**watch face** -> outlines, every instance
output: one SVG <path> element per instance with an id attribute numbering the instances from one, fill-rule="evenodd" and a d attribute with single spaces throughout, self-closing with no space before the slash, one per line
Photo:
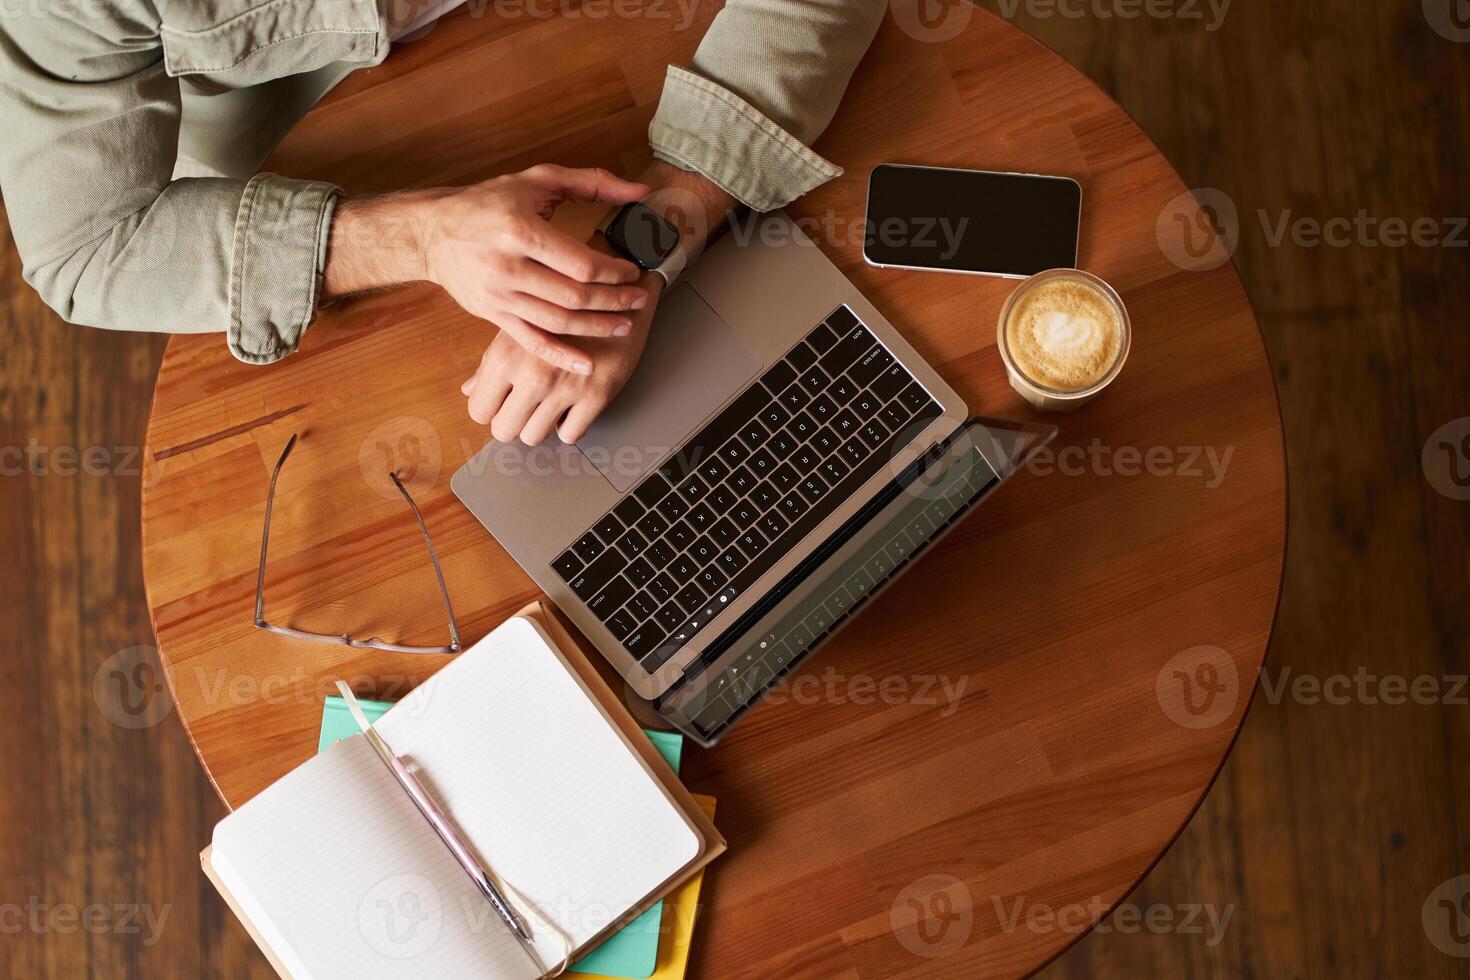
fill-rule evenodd
<path id="1" fill-rule="evenodd" d="M 677 246 L 680 236 L 678 230 L 664 218 L 640 202 L 625 207 L 615 215 L 605 231 L 605 236 L 615 248 L 644 269 L 657 268 Z"/>

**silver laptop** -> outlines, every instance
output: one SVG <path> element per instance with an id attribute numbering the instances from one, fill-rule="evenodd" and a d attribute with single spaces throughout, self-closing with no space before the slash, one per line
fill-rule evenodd
<path id="1" fill-rule="evenodd" d="M 645 354 L 629 383 L 577 446 L 490 443 L 453 477 L 453 491 L 641 696 L 682 716 L 685 730 L 707 699 L 691 693 L 690 678 L 718 676 L 725 657 L 744 654 L 743 631 L 769 616 L 772 596 L 844 526 L 851 526 L 900 475 L 913 470 L 961 429 L 968 411 L 959 397 L 787 216 L 751 216 L 712 246 L 661 301 Z"/>

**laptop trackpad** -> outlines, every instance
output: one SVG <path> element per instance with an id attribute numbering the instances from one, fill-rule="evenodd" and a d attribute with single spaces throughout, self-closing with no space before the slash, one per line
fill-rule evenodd
<path id="1" fill-rule="evenodd" d="M 693 432 L 699 424 L 762 370 L 763 363 L 685 281 L 660 300 L 646 349 L 631 380 L 576 445 L 620 493 L 630 490 L 651 466 Z"/>

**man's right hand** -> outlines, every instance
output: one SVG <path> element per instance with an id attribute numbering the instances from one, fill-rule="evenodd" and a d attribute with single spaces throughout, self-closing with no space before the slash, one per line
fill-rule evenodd
<path id="1" fill-rule="evenodd" d="M 642 199 L 649 191 L 645 185 L 624 181 L 603 170 L 542 165 L 463 188 L 439 188 L 340 202 L 334 217 L 325 273 L 324 294 L 329 298 L 415 280 L 438 282 L 466 311 L 497 324 L 529 352 L 556 367 L 583 375 L 592 372 L 592 360 L 576 345 L 561 339 L 562 335 L 593 337 L 627 336 L 632 326 L 627 312 L 646 307 L 648 292 L 635 284 L 641 272 L 630 262 L 601 253 L 552 226 L 548 220 L 559 205 L 568 200 L 621 204 Z"/>

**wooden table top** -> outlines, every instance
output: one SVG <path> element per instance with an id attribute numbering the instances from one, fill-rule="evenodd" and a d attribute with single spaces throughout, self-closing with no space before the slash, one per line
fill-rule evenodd
<path id="1" fill-rule="evenodd" d="M 896 2 L 819 150 L 847 171 L 788 210 L 834 231 L 812 237 L 979 413 L 1034 418 L 1007 384 L 994 341 L 996 315 L 1011 281 L 872 269 L 859 256 L 867 171 L 884 161 L 1071 175 L 1085 188 L 1080 265 L 1114 284 L 1130 308 L 1135 338 L 1128 366 L 1104 396 L 1074 415 L 1047 417 L 1062 428 L 1051 455 L 1015 477 L 713 750 L 685 754 L 689 787 L 719 797 L 718 823 L 732 846 L 709 875 L 693 955 L 694 975 L 1003 976 L 1028 972 L 1055 956 L 1130 890 L 1174 839 L 1217 774 L 1243 717 L 1273 624 L 1285 546 L 1284 450 L 1274 390 L 1257 325 L 1233 267 L 1181 237 L 1203 227 L 1177 174 L 1126 114 L 1084 76 L 1017 29 L 965 5 L 936 20 Z M 305 434 L 281 480 L 272 538 L 266 605 L 273 620 L 304 628 L 438 645 L 447 630 L 415 524 L 385 476 L 390 463 L 404 473 L 432 531 L 466 639 L 477 639 L 538 591 L 450 492 L 449 477 L 487 438 L 467 417 L 458 389 L 494 332 L 428 285 L 369 297 L 324 312 L 296 356 L 267 369 L 234 362 L 218 336 L 173 337 L 160 372 L 149 427 L 143 505 L 144 564 L 151 616 L 179 713 L 220 796 L 236 806 L 314 753 L 322 698 L 340 676 L 365 695 L 394 699 L 446 661 L 290 641 L 251 628 L 260 529 L 270 467 L 293 431 Z M 686 28 L 679 5 L 573 8 L 581 16 L 472 16 L 464 9 L 375 69 L 353 75 L 293 132 L 268 166 L 279 173 L 335 180 L 353 193 L 473 181 L 545 161 L 637 173 L 647 158 L 645 135 L 667 63 L 686 63 L 717 6 L 701 0 Z M 589 230 L 597 215 L 573 210 L 557 220 Z"/>

